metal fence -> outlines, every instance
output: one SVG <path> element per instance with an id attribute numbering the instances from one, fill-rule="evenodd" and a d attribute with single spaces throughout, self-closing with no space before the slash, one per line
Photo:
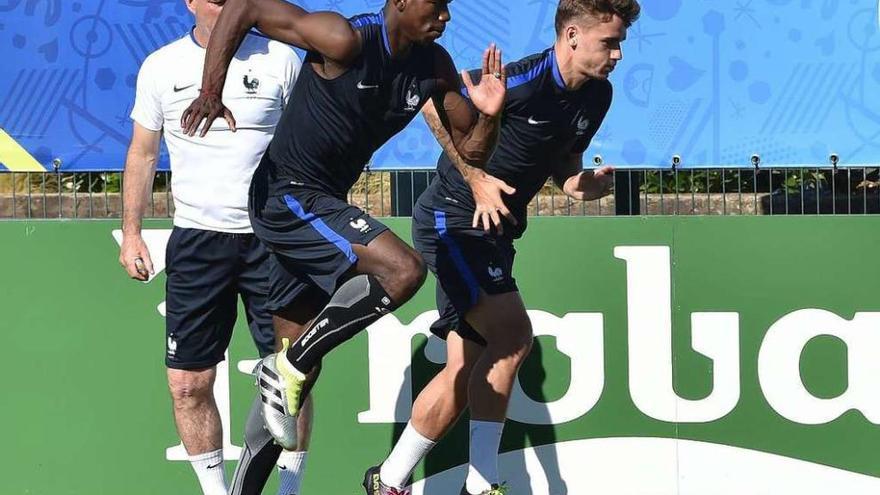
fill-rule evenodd
<path id="1" fill-rule="evenodd" d="M 880 167 L 765 167 L 709 169 L 674 167 L 663 169 L 620 169 L 614 175 L 614 194 L 597 201 L 583 202 L 570 199 L 549 181 L 529 206 L 529 215 L 536 216 L 688 215 L 785 215 L 818 214 L 859 215 L 880 213 Z M 121 192 L 125 178 L 122 172 L 49 173 L 0 173 L 0 219 L 41 219 L 62 218 L 79 219 L 120 218 L 123 210 Z M 349 193 L 349 201 L 375 216 L 410 216 L 414 202 L 436 173 L 424 170 L 365 171 Z M 158 172 L 154 183 L 152 199 L 147 211 L 148 218 L 167 218 L 173 215 L 170 172 Z"/>

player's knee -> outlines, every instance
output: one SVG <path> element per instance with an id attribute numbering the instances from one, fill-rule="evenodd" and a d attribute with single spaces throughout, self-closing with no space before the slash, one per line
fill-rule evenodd
<path id="1" fill-rule="evenodd" d="M 395 268 L 392 276 L 399 295 L 406 299 L 410 297 L 419 289 L 426 279 L 427 271 L 425 264 L 419 255 L 413 251 L 401 257 Z"/>
<path id="2" fill-rule="evenodd" d="M 475 362 L 470 362 L 462 358 L 458 357 L 448 359 L 444 368 L 444 372 L 447 378 L 456 390 L 460 388 L 466 391 L 468 381 Z"/>
<path id="3" fill-rule="evenodd" d="M 472 367 L 468 367 L 466 368 L 457 368 L 455 372 L 450 374 L 450 381 L 455 397 L 467 398 L 467 396 Z"/>
<path id="4" fill-rule="evenodd" d="M 512 361 L 518 366 L 526 359 L 531 350 L 533 342 L 533 338 L 530 333 L 529 335 L 524 334 L 511 340 L 507 353 Z"/>
<path id="5" fill-rule="evenodd" d="M 522 321 L 508 326 L 503 338 L 494 339 L 489 342 L 489 350 L 503 359 L 510 359 L 518 364 L 525 360 L 531 350 L 533 342 L 533 334 L 530 321 L 527 318 Z"/>
<path id="6" fill-rule="evenodd" d="M 462 359 L 449 359 L 445 365 L 445 369 L 446 373 L 453 377 L 458 377 L 462 375 L 468 375 L 472 368 L 472 364 L 466 362 Z"/>
<path id="7" fill-rule="evenodd" d="M 169 386 L 173 402 L 176 408 L 186 408 L 198 403 L 211 399 L 212 395 L 210 388 L 204 387 L 200 384 L 181 383 L 177 383 Z"/>
<path id="8" fill-rule="evenodd" d="M 514 356 L 518 363 L 522 363 L 527 357 L 531 351 L 534 340 L 531 331 L 516 342 L 516 348 L 514 352 Z"/>
<path id="9" fill-rule="evenodd" d="M 213 380 L 208 376 L 199 373 L 176 370 L 173 372 L 169 372 L 168 381 L 170 393 L 175 407 L 180 408 L 211 399 L 213 395 Z"/>

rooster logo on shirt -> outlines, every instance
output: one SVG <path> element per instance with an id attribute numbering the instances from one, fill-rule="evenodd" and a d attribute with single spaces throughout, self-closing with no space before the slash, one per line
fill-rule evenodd
<path id="1" fill-rule="evenodd" d="M 246 73 L 243 78 L 243 84 L 246 89 L 248 94 L 256 94 L 260 84 L 260 80 L 256 78 L 250 79 Z"/>
<path id="2" fill-rule="evenodd" d="M 406 100 L 407 107 L 404 109 L 409 112 L 413 112 L 416 111 L 421 100 L 419 95 L 412 87 L 407 91 Z"/>
<path id="3" fill-rule="evenodd" d="M 586 134 L 588 127 L 589 129 L 590 120 L 584 116 L 580 116 L 577 122 L 577 129 L 576 134 L 579 136 Z"/>

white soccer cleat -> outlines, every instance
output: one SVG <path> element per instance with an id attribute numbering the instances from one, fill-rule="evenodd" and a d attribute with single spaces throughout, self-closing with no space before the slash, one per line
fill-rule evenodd
<path id="1" fill-rule="evenodd" d="M 289 345 L 289 339 L 283 339 L 283 346 L 281 352 L 264 357 L 257 368 L 257 383 L 262 403 L 261 412 L 266 428 L 277 444 L 287 451 L 297 450 L 297 420 L 300 402 L 300 397 L 305 380 L 305 376 L 297 370 L 287 361 L 286 352 Z"/>

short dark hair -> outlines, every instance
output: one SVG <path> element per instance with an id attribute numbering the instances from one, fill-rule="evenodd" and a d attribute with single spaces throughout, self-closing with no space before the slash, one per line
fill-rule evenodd
<path id="1" fill-rule="evenodd" d="M 619 16 L 628 28 L 639 18 L 641 7 L 637 0 L 560 0 L 555 19 L 555 26 L 557 35 L 561 34 L 567 23 L 574 19 L 587 15 L 595 18 L 603 22 L 609 21 L 613 15 Z"/>

